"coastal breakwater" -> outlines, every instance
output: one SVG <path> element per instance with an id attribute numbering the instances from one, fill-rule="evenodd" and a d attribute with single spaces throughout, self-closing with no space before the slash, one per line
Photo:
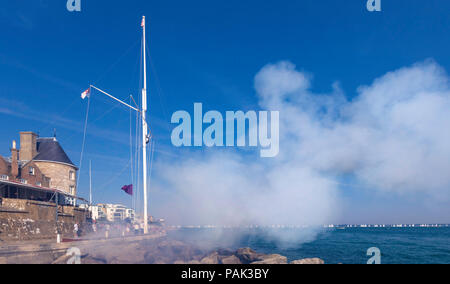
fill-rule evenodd
<path id="1" fill-rule="evenodd" d="M 15 240 L 22 241 L 44 239 L 56 239 L 56 235 L 58 231 L 63 235 L 72 236 L 74 225 L 76 223 L 83 227 L 88 216 L 88 211 L 76 207 L 68 206 L 58 206 L 58 210 L 54 203 L 14 199 L 0 199 L 0 241 L 8 241 Z"/>

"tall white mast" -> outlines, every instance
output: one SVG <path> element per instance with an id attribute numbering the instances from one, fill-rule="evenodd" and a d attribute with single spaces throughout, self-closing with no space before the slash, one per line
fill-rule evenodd
<path id="1" fill-rule="evenodd" d="M 92 172 L 91 167 L 92 169 L 92 164 L 90 160 L 89 175 L 89 179 L 90 177 L 89 182 L 90 186 L 89 188 L 90 192 L 89 197 L 89 204 L 92 205 Z"/>
<path id="2" fill-rule="evenodd" d="M 144 233 L 148 235 L 148 216 L 147 177 L 148 172 L 147 169 L 147 145 L 150 141 L 150 137 L 148 135 L 148 125 L 146 120 L 147 104 L 147 75 L 146 52 L 146 27 L 145 16 L 143 16 L 142 23 L 141 25 L 143 29 L 143 53 L 144 81 L 144 85 L 142 91 L 142 109 L 140 110 L 126 103 L 106 92 L 92 85 L 91 84 L 89 89 L 82 93 L 81 98 L 84 99 L 90 96 L 91 89 L 95 89 L 100 92 L 115 100 L 128 107 L 142 114 L 142 122 L 143 130 L 142 134 L 143 150 L 143 181 L 144 203 Z"/>
<path id="3" fill-rule="evenodd" d="M 144 234 L 148 234 L 148 210 L 147 187 L 147 154 L 148 132 L 148 126 L 146 121 L 147 101 L 147 90 L 146 57 L 146 23 L 144 15 L 142 20 L 143 36 L 143 55 L 144 77 L 144 86 L 142 92 L 142 109 L 143 141 L 143 182 L 144 204 Z"/>

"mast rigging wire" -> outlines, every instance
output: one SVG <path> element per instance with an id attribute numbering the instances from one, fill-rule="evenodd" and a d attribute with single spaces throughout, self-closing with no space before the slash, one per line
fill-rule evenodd
<path id="1" fill-rule="evenodd" d="M 82 165 L 84 152 L 85 148 L 86 136 L 88 123 L 90 107 L 90 96 L 88 96 L 88 103 L 85 121 L 83 137 L 82 149 L 80 159 L 80 164 L 79 173 L 77 177 L 77 179 L 76 188 L 78 189 L 80 177 L 81 175 Z"/>

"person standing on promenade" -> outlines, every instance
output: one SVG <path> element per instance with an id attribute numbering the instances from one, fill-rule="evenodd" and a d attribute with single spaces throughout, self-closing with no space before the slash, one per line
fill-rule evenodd
<path id="1" fill-rule="evenodd" d="M 78 223 L 76 223 L 75 222 L 73 232 L 74 234 L 74 238 L 78 238 L 78 232 L 79 230 Z"/>

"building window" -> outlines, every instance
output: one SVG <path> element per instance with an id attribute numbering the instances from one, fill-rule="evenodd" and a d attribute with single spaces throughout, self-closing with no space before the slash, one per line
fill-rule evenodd
<path id="1" fill-rule="evenodd" d="M 69 176 L 70 180 L 74 181 L 76 177 L 75 174 L 75 172 L 74 171 L 70 171 L 69 174 Z"/>
<path id="2" fill-rule="evenodd" d="M 27 184 L 28 183 L 27 180 L 23 179 L 20 179 L 19 182 L 23 184 Z"/>
<path id="3" fill-rule="evenodd" d="M 8 181 L 9 180 L 9 176 L 5 175 L 1 175 L 0 178 L 1 180 Z"/>
<path id="4" fill-rule="evenodd" d="M 70 193 L 71 195 L 75 195 L 75 186 L 70 186 Z"/>
<path id="5" fill-rule="evenodd" d="M 36 186 L 41 187 L 42 187 L 42 183 L 40 182 L 36 182 Z"/>
<path id="6" fill-rule="evenodd" d="M 35 168 L 33 167 L 29 167 L 29 175 L 34 176 L 35 174 Z"/>

